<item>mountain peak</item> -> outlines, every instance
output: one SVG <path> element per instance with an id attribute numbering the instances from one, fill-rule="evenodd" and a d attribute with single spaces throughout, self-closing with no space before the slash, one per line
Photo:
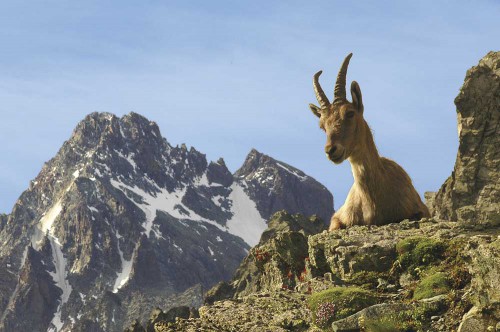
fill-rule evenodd
<path id="1" fill-rule="evenodd" d="M 94 147 L 99 144 L 108 142 L 117 143 L 121 140 L 128 140 L 133 141 L 142 140 L 159 143 L 161 139 L 161 133 L 156 123 L 139 114 L 132 112 L 120 118 L 111 113 L 103 112 L 93 112 L 80 121 L 73 132 L 69 142 L 84 147 Z"/>
<path id="2" fill-rule="evenodd" d="M 285 210 L 291 213 L 302 213 L 308 215 L 316 214 L 325 221 L 328 221 L 333 211 L 333 197 L 327 188 L 300 170 L 286 163 L 277 160 L 253 148 L 248 154 L 243 164 L 235 173 L 235 178 L 244 181 L 252 187 L 251 196 L 257 203 L 258 208 L 264 218 L 268 219 L 274 211 Z M 315 200 L 311 200 L 305 197 L 315 197 Z M 303 194 L 299 197 L 295 194 L 299 192 Z M 273 196 L 273 200 L 268 198 Z"/>
<path id="3" fill-rule="evenodd" d="M 208 288 L 220 280 L 228 279 L 253 244 L 257 244 L 267 225 L 266 218 L 277 209 L 287 208 L 293 212 L 314 213 L 324 216 L 332 212 L 331 194 L 302 172 L 253 149 L 242 167 L 249 170 L 239 179 L 228 170 L 223 159 L 208 163 L 205 154 L 185 145 L 172 146 L 162 137 L 156 123 L 136 113 L 130 113 L 121 117 L 108 113 L 94 113 L 88 115 L 77 125 L 72 135 L 53 158 L 44 165 L 43 169 L 19 199 L 10 215 L 0 215 L 0 237 L 3 241 L 0 251 L 0 266 L 8 266 L 10 274 L 0 275 L 0 283 L 14 290 L 18 281 L 13 277 L 40 252 L 44 261 L 36 267 L 44 281 L 50 282 L 55 291 L 44 324 L 30 319 L 28 326 L 42 326 L 60 331 L 68 327 L 81 326 L 98 312 L 103 330 L 120 331 L 125 320 L 138 313 L 126 310 L 135 307 L 133 293 L 156 294 L 155 303 L 163 308 L 173 296 L 199 283 Z M 0 317 L 8 305 L 35 300 L 22 298 L 20 293 L 8 294 L 5 299 L 0 292 Z M 259 172 L 259 167 L 271 172 L 276 180 L 272 185 L 254 175 Z M 123 306 L 113 306 L 108 298 L 123 300 Z M 20 319 L 21 308 L 11 315 Z M 26 287 L 37 283 L 33 279 Z M 35 248 L 27 250 L 31 242 Z"/>
<path id="4" fill-rule="evenodd" d="M 250 178 L 255 176 L 262 177 L 261 173 L 267 169 L 272 169 L 276 170 L 280 173 L 284 174 L 283 171 L 289 173 L 289 175 L 296 177 L 302 181 L 306 181 L 308 178 L 312 179 L 300 170 L 290 165 L 283 162 L 277 160 L 253 148 L 252 148 L 245 159 L 245 161 L 241 167 L 235 172 L 235 175 L 240 178 Z"/>

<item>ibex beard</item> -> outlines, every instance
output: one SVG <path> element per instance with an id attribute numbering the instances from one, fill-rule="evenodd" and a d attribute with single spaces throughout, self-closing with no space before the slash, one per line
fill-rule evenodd
<path id="1" fill-rule="evenodd" d="M 372 133 L 363 116 L 364 109 L 361 90 L 357 82 L 353 81 L 351 85 L 352 103 L 346 99 L 346 78 L 347 70 L 352 53 L 345 58 L 338 74 L 334 90 L 334 98 L 331 104 L 319 84 L 320 71 L 314 75 L 313 86 L 319 105 L 309 104 L 311 111 L 320 119 L 320 128 L 325 131 L 327 137 L 325 151 L 327 158 L 337 165 L 347 159 L 350 163 L 354 179 L 354 183 L 349 192 L 344 205 L 331 217 L 330 231 L 355 225 L 382 225 L 401 221 L 405 219 L 417 220 L 430 216 L 429 210 L 423 202 L 414 187 L 410 178 L 403 168 L 393 161 L 380 156 L 375 145 Z"/>

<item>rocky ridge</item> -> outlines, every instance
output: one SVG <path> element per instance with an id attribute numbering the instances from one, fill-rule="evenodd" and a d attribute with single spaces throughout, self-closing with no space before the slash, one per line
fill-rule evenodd
<path id="1" fill-rule="evenodd" d="M 433 209 L 436 216 L 442 219 L 449 220 L 484 222 L 500 224 L 500 182 L 497 177 L 500 172 L 500 110 L 500 56 L 498 52 L 490 52 L 481 60 L 477 66 L 471 68 L 467 73 L 464 84 L 455 100 L 458 124 L 459 148 L 455 165 L 452 175 L 448 178 L 433 198 Z"/>
<path id="2" fill-rule="evenodd" d="M 307 212 L 304 207 L 316 210 L 323 216 L 333 212 L 333 198 L 325 187 L 293 167 L 252 150 L 238 174 L 231 175 L 222 158 L 215 162 L 208 162 L 205 155 L 193 148 L 171 145 L 162 137 L 157 124 L 135 113 L 131 113 L 120 118 L 108 113 L 92 113 L 77 125 L 70 139 L 65 142 L 55 157 L 46 163 L 39 174 L 17 201 L 11 213 L 0 218 L 0 330 L 9 331 L 23 324 L 25 331 L 119 331 L 138 317 L 145 318 L 155 306 L 165 308 L 180 305 L 200 307 L 203 291 L 221 280 L 228 280 L 252 245 L 256 244 L 265 228 L 267 215 L 276 211 L 267 202 L 278 202 L 292 210 Z M 293 196 L 283 196 L 293 189 L 300 188 Z M 266 161 L 255 163 L 254 158 Z M 258 176 L 265 173 L 265 181 Z M 309 197 L 322 197 L 318 201 Z"/>
<path id="3" fill-rule="evenodd" d="M 204 306 L 199 309 L 199 317 L 181 317 L 168 321 L 157 320 L 146 331 L 429 331 L 486 332 L 500 330 L 500 232 L 498 217 L 500 206 L 498 181 L 500 157 L 497 145 L 500 125 L 500 76 L 500 52 L 490 52 L 474 67 L 467 72 L 464 84 L 456 101 L 459 125 L 460 145 L 454 172 L 437 194 L 428 194 L 428 203 L 433 213 L 433 218 L 375 227 L 358 226 L 330 233 L 324 231 L 313 235 L 309 231 L 314 220 L 282 212 L 275 214 L 257 246 L 252 248 L 231 281 L 219 284 L 207 293 Z M 145 331 L 137 325 L 131 331 Z"/>

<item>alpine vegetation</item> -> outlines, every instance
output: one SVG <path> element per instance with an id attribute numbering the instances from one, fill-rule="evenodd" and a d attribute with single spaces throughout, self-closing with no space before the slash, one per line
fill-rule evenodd
<path id="1" fill-rule="evenodd" d="M 401 166 L 389 159 L 379 156 L 371 131 L 363 116 L 364 109 L 360 87 L 356 81 L 352 81 L 351 88 L 352 103 L 347 100 L 345 87 L 347 70 L 352 53 L 345 58 L 338 75 L 334 91 L 334 99 L 331 104 L 318 82 L 321 71 L 315 74 L 313 80 L 313 87 L 320 106 L 309 104 L 313 113 L 320 118 L 320 128 L 326 132 L 327 140 L 325 147 L 326 157 L 336 164 L 341 164 L 346 158 L 350 161 L 354 179 L 354 183 L 349 192 L 344 205 L 331 217 L 330 231 L 354 225 L 381 225 L 401 221 L 405 219 L 419 219 L 430 216 L 429 212 L 413 186 L 410 178 Z"/>

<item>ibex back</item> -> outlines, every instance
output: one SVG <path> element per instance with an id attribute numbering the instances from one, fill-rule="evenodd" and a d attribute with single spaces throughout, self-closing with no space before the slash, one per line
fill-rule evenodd
<path id="1" fill-rule="evenodd" d="M 415 189 L 410 178 L 401 166 L 389 159 L 379 156 L 371 131 L 363 116 L 364 109 L 360 87 L 354 80 L 351 85 L 352 103 L 346 99 L 346 78 L 347 70 L 352 53 L 345 58 L 338 75 L 334 91 L 334 101 L 330 103 L 318 81 L 321 71 L 314 75 L 313 85 L 316 96 L 320 106 L 309 104 L 313 113 L 320 118 L 320 128 L 326 132 L 327 139 L 325 147 L 326 157 L 337 165 L 348 159 L 351 165 L 354 181 L 344 204 L 332 217 L 329 231 L 354 225 L 381 225 L 400 221 L 406 219 L 417 220 L 430 215 L 428 210 Z"/>

